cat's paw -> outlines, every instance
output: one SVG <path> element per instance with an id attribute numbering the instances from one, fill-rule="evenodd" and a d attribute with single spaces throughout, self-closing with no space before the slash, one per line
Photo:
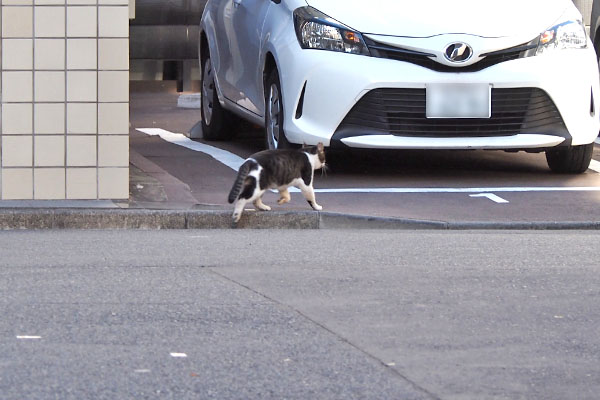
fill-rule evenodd
<path id="1" fill-rule="evenodd" d="M 322 206 L 318 205 L 316 202 L 312 201 L 309 200 L 308 202 L 311 207 L 315 210 L 317 211 L 321 211 L 323 209 Z"/>
<path id="2" fill-rule="evenodd" d="M 290 199 L 285 197 L 280 197 L 282 198 L 278 199 L 277 203 L 280 205 L 284 204 L 290 201 Z"/>
<path id="3" fill-rule="evenodd" d="M 256 210 L 263 211 L 270 211 L 271 209 L 271 207 L 264 204 L 261 199 L 258 199 L 253 203 Z"/>
<path id="4" fill-rule="evenodd" d="M 271 209 L 271 207 L 266 205 L 261 202 L 257 202 L 259 203 L 254 203 L 254 206 L 256 210 L 261 211 L 270 211 Z"/>

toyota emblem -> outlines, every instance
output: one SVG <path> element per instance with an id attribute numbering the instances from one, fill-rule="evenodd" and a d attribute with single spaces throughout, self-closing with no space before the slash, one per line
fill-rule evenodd
<path id="1" fill-rule="evenodd" d="M 473 50 L 468 44 L 460 42 L 456 42 L 451 44 L 447 46 L 444 54 L 447 60 L 454 63 L 462 63 L 467 61 L 471 58 L 473 54 Z"/>

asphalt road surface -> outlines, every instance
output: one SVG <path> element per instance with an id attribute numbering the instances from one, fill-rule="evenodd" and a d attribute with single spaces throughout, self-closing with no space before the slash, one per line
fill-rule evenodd
<path id="1" fill-rule="evenodd" d="M 30 231 L 0 232 L 0 399 L 26 399 L 546 399 L 597 399 L 600 388 L 600 266 L 598 259 L 598 232 L 555 232 L 287 231 Z"/>

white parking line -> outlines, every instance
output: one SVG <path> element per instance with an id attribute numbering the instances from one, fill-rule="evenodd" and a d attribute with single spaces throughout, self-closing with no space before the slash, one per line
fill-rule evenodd
<path id="1" fill-rule="evenodd" d="M 31 336 L 23 335 L 19 335 L 15 337 L 20 340 L 37 340 L 43 338 L 40 336 Z"/>
<path id="2" fill-rule="evenodd" d="M 592 160 L 590 164 L 589 169 L 590 169 L 596 172 L 600 173 L 600 162 L 595 160 Z"/>
<path id="3" fill-rule="evenodd" d="M 201 152 L 208 155 L 237 172 L 245 160 L 234 154 L 224 150 L 211 146 L 194 141 L 180 133 L 174 133 L 158 128 L 139 128 L 138 131 L 151 136 L 159 136 L 166 141 L 189 149 L 194 151 Z"/>
<path id="4" fill-rule="evenodd" d="M 170 353 L 171 357 L 178 358 L 187 358 L 187 354 L 183 353 Z"/>
<path id="5" fill-rule="evenodd" d="M 474 194 L 470 195 L 470 197 L 475 198 L 482 197 L 487 198 L 492 201 L 499 204 L 505 204 L 510 202 L 494 194 L 490 193 L 482 193 L 480 194 Z"/>
<path id="6" fill-rule="evenodd" d="M 349 188 L 327 189 L 314 189 L 318 193 L 469 193 L 480 194 L 498 192 L 596 192 L 600 191 L 600 187 L 482 187 L 480 188 Z M 201 152 L 210 156 L 237 172 L 239 168 L 245 160 L 238 156 L 225 150 L 197 142 L 190 139 L 184 135 L 179 133 L 175 133 L 159 128 L 137 128 L 136 130 L 142 133 L 152 136 L 159 136 L 166 141 L 189 149 L 195 151 Z M 590 165 L 590 169 L 596 172 L 600 173 L 600 162 L 593 159 Z M 289 189 L 293 192 L 299 192 L 294 188 Z"/>
<path id="7" fill-rule="evenodd" d="M 315 189 L 315 192 L 322 193 L 390 193 L 417 194 L 421 193 L 425 194 L 432 193 L 479 193 L 502 192 L 600 192 L 600 187 L 479 187 L 481 188 L 474 187 L 472 188 L 352 188 L 330 189 Z"/>

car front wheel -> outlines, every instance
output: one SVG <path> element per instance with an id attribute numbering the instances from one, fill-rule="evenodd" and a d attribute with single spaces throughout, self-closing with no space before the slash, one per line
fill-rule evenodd
<path id="1" fill-rule="evenodd" d="M 265 90 L 265 147 L 268 149 L 282 149 L 291 148 L 292 146 L 287 140 L 283 128 L 284 118 L 284 114 L 282 94 L 279 76 L 277 69 L 274 69 L 269 75 L 266 81 Z"/>
<path id="2" fill-rule="evenodd" d="M 558 147 L 546 151 L 546 158 L 549 166 L 552 171 L 558 173 L 576 174 L 585 172 L 588 168 L 591 162 L 594 143 L 586 145 Z"/>
<path id="3" fill-rule="evenodd" d="M 236 117 L 223 108 L 219 101 L 215 84 L 215 75 L 210 56 L 207 56 L 202 64 L 201 85 L 201 110 L 203 138 L 207 140 L 229 140 L 234 136 L 235 132 L 233 123 Z"/>

